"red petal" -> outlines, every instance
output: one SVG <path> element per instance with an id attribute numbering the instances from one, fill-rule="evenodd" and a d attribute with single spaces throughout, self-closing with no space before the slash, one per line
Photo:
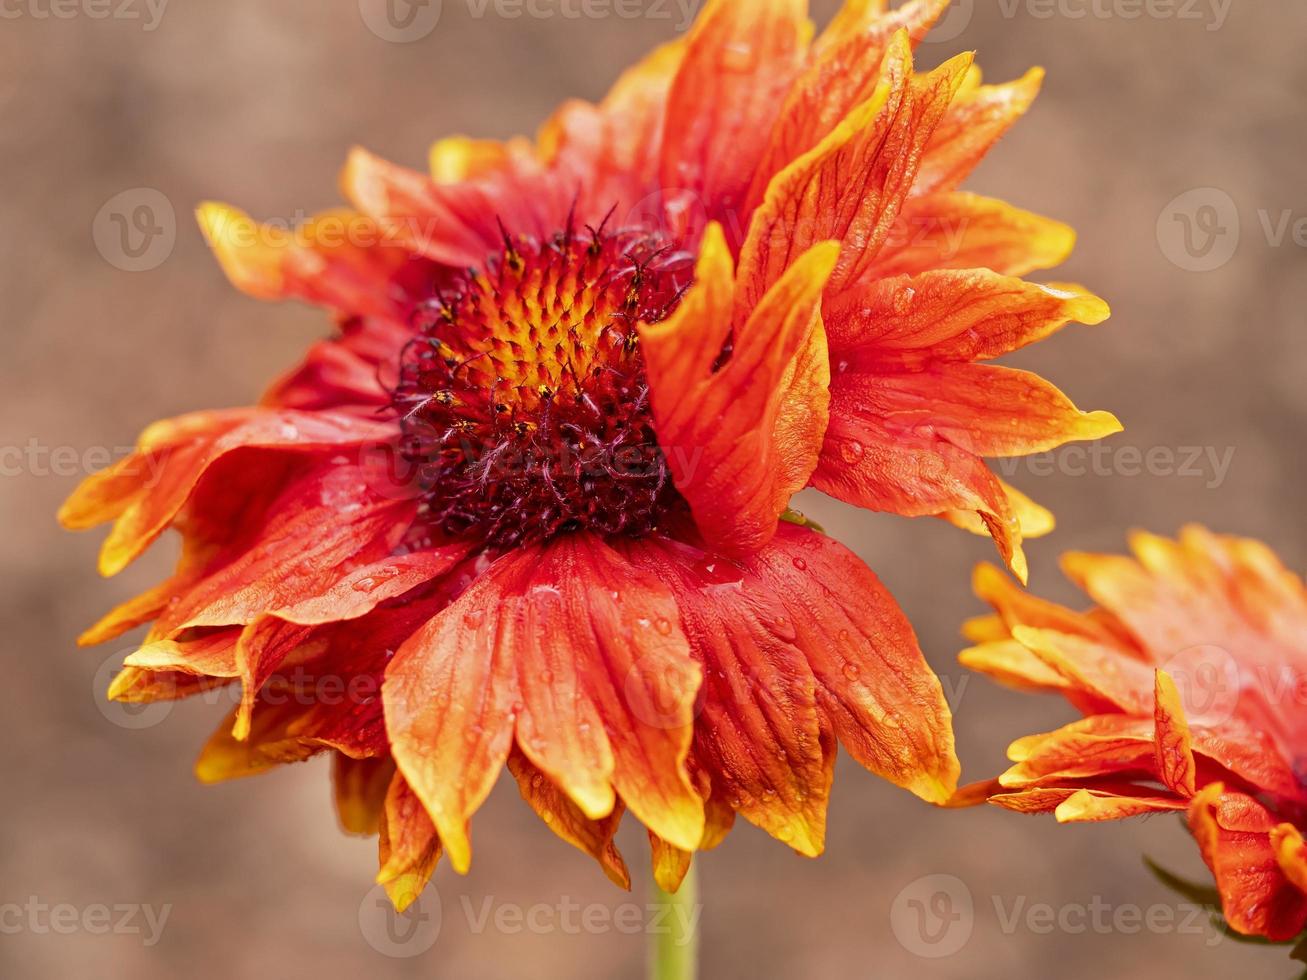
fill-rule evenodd
<path id="1" fill-rule="evenodd" d="M 950 0 L 911 0 L 899 9 L 886 12 L 879 4 L 848 3 L 813 44 L 805 70 L 789 92 L 769 138 L 767 150 L 755 174 L 750 197 L 751 208 L 757 206 L 772 178 L 791 162 L 815 147 L 857 106 L 872 97 L 880 77 L 881 62 L 892 36 L 906 28 L 915 47 L 946 8 Z"/>
<path id="2" fill-rule="evenodd" d="M 859 106 L 817 146 L 777 175 L 767 190 L 763 204 L 755 211 L 739 261 L 744 307 L 749 310 L 799 255 L 819 241 L 836 240 L 844 246 L 829 286 L 832 295 L 859 280 L 884 245 L 915 176 L 920 153 L 970 64 L 970 56 L 961 56 L 927 75 L 914 77 L 906 35 L 899 34 L 886 57 L 876 95 Z"/>
<path id="3" fill-rule="evenodd" d="M 631 568 L 597 539 L 577 535 L 506 555 L 401 649 L 389 668 L 385 687 L 387 723 L 398 763 L 431 813 L 458 871 L 468 864 L 467 820 L 485 797 L 507 755 L 514 720 L 520 716 L 518 736 L 524 753 L 581 804 L 599 810 L 595 773 L 602 779 L 611 768 L 611 784 L 639 819 L 669 839 L 693 848 L 703 834 L 703 808 L 683 768 L 691 734 L 691 709 L 700 678 L 673 620 L 675 609 L 661 585 Z M 674 697 L 670 705 L 658 700 L 658 693 Z"/>
<path id="4" fill-rule="evenodd" d="M 695 730 L 695 758 L 710 774 L 712 785 L 741 815 L 801 853 L 814 857 L 823 850 L 827 801 L 832 773 L 823 747 L 815 678 L 802 649 L 797 648 L 788 610 L 764 578 L 717 555 L 671 541 L 648 539 L 622 545 L 623 552 L 662 581 L 675 597 L 681 626 L 704 673 L 701 715 Z"/>
<path id="5" fill-rule="evenodd" d="M 532 765 L 518 749 L 508 758 L 508 768 L 516 780 L 522 797 L 554 833 L 573 846 L 595 858 L 608 878 L 620 887 L 629 890 L 631 886 L 629 871 L 614 841 L 625 807 L 619 802 L 607 816 L 597 820 L 587 817 L 568 796 Z"/>
<path id="6" fill-rule="evenodd" d="M 1105 302 L 1074 285 L 1038 285 L 982 269 L 930 271 L 919 275 L 870 280 L 864 286 L 847 292 L 827 303 L 823 314 L 836 360 L 847 362 L 850 368 L 873 369 L 888 362 L 901 367 L 919 368 L 936 361 L 971 361 L 992 359 L 1045 338 L 1072 321 L 1098 325 L 1110 314 Z"/>
<path id="7" fill-rule="evenodd" d="M 1213 874 L 1222 897 L 1224 914 L 1231 927 L 1240 933 L 1263 936 L 1274 941 L 1285 941 L 1296 937 L 1307 924 L 1307 896 L 1286 877 L 1270 840 L 1277 823 L 1260 803 L 1244 794 L 1225 793 L 1220 783 L 1208 785 L 1195 797 L 1189 811 L 1190 827 Z"/>
<path id="8" fill-rule="evenodd" d="M 713 0 L 697 20 L 688 39 L 685 57 L 668 96 L 661 168 L 661 185 L 668 190 L 688 192 L 706 211 L 711 220 L 725 222 L 732 239 L 738 241 L 743 230 L 745 197 L 767 140 L 768 132 L 801 62 L 811 31 L 804 0 Z"/>
<path id="9" fill-rule="evenodd" d="M 740 554 L 765 544 L 793 493 L 804 486 L 815 463 L 826 408 L 825 364 L 814 334 L 820 331 L 819 310 L 821 292 L 836 256 L 833 243 L 815 247 L 791 268 L 738 331 L 728 362 L 718 370 L 713 370 L 729 331 L 729 260 L 720 231 L 713 225 L 705 237 L 696 285 L 671 317 L 659 324 L 640 326 L 658 438 L 679 489 L 689 502 L 701 533 L 718 547 Z"/>
<path id="10" fill-rule="evenodd" d="M 784 523 L 768 548 L 749 560 L 748 566 L 787 608 L 796 646 L 805 654 L 816 680 L 818 700 L 830 717 L 836 735 L 855 759 L 874 772 L 932 802 L 943 803 L 956 790 L 959 768 L 954 752 L 950 713 L 940 684 L 923 657 L 909 622 L 879 580 L 854 554 L 824 535 Z"/>

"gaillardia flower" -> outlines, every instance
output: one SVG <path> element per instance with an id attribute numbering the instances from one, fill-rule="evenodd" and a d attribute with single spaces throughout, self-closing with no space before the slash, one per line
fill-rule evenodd
<path id="1" fill-rule="evenodd" d="M 1074 238 L 1068 227 L 955 188 L 1034 98 L 1041 75 L 986 87 L 968 55 L 918 75 L 910 51 L 948 2 L 918 0 L 891 12 L 874 0 L 852 0 L 815 40 L 802 0 L 710 3 L 691 32 L 631 69 L 600 104 L 566 103 L 531 142 L 438 141 L 426 175 L 354 151 L 342 179 L 353 208 L 281 231 L 219 204 L 201 207 L 199 220 L 231 282 L 259 299 L 305 299 L 335 312 L 339 334 L 319 344 L 253 408 L 195 414 L 149 427 L 135 454 L 85 482 L 62 512 L 70 528 L 113 520 L 100 568 L 116 574 L 169 527 L 181 532 L 185 549 L 174 577 L 112 613 L 83 638 L 96 644 L 149 621 L 154 624 L 110 692 L 123 700 L 170 698 L 232 684 L 240 704 L 198 762 L 202 779 L 222 780 L 330 750 L 345 826 L 381 832 L 382 880 L 409 896 L 443 850 L 459 872 L 470 865 L 469 821 L 506 765 L 544 822 L 625 884 L 628 873 L 611 840 L 625 809 L 649 828 L 659 880 L 674 888 L 694 851 L 720 842 L 738 813 L 807 856 L 821 852 L 836 743 L 869 769 L 933 803 L 950 799 L 958 776 L 948 707 L 904 617 L 874 575 L 850 552 L 786 511 L 792 494 L 809 485 L 872 510 L 942 517 L 993 536 L 1010 567 L 1022 570 L 1021 535 L 1048 530 L 1048 513 L 1000 483 L 979 458 L 1027 453 L 1116 431 L 1111 415 L 1082 413 L 1042 378 L 981 363 L 1049 335 L 1069 321 L 1101 322 L 1106 306 L 1075 285 L 1038 286 L 1013 277 L 1062 261 Z"/>
<path id="2" fill-rule="evenodd" d="M 989 787 L 991 802 L 1023 813 L 1054 812 L 1059 821 L 1098 821 L 1166 811 L 1183 811 L 1220 892 L 1225 918 L 1236 931 L 1284 941 L 1298 935 L 1307 923 L 1307 711 L 1307 590 L 1264 544 L 1188 526 L 1176 541 L 1140 533 L 1131 540 L 1136 557 L 1066 554 L 1065 573 L 1099 605 L 1083 614 L 1026 595 L 991 565 L 977 569 L 976 590 L 998 613 L 969 623 L 967 633 L 978 645 L 962 653 L 962 662 L 1016 688 L 1061 693 L 1086 717 L 1055 732 L 1019 739 L 1008 751 L 1014 766 Z"/>

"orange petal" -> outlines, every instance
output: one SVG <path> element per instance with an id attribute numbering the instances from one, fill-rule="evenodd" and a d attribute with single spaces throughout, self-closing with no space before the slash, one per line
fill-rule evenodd
<path id="1" fill-rule="evenodd" d="M 975 594 L 994 608 L 1009 630 L 1020 625 L 1051 630 L 1107 642 L 1113 639 L 1095 619 L 1033 595 L 1018 587 L 999 569 L 989 564 L 977 565 L 973 574 L 972 583 Z"/>
<path id="2" fill-rule="evenodd" d="M 516 780 L 522 797 L 557 836 L 596 859 L 608 878 L 620 887 L 629 890 L 631 886 L 629 871 L 614 841 L 625 808 L 619 801 L 608 815 L 598 820 L 588 818 L 574 802 L 526 759 L 520 750 L 515 750 L 508 759 L 508 768 Z"/>
<path id="3" fill-rule="evenodd" d="M 1154 678 L 1152 669 L 1115 645 L 1097 641 L 1083 636 L 1024 626 L 1014 626 L 1014 637 L 1070 682 L 1074 688 L 1101 706 L 1114 705 L 1116 709 L 1137 717 L 1150 717 L 1154 709 Z"/>
<path id="4" fill-rule="evenodd" d="M 1105 783 L 1090 789 L 1067 787 L 1035 787 L 1012 793 L 1000 793 L 991 797 L 989 803 L 1017 812 L 1031 814 L 1055 812 L 1060 822 L 1093 822 L 1119 819 L 1184 809 L 1184 801 L 1172 796 L 1162 796 L 1146 787 L 1123 783 Z"/>
<path id="5" fill-rule="evenodd" d="M 534 550 L 521 549 L 498 560 L 452 603 L 401 646 L 387 667 L 382 691 L 387 731 L 400 773 L 428 811 L 456 871 L 465 874 L 470 865 L 469 820 L 494 785 L 511 747 L 517 692 L 513 646 L 500 640 L 500 631 L 512 627 L 508 599 L 520 581 L 522 567 L 536 558 Z"/>
<path id="6" fill-rule="evenodd" d="M 747 567 L 766 583 L 788 611 L 788 625 L 779 628 L 795 631 L 794 644 L 805 654 L 817 682 L 818 701 L 828 715 L 841 744 L 865 767 L 928 801 L 942 804 L 956 789 L 960 766 L 954 753 L 951 717 L 940 683 L 926 663 L 909 622 L 875 575 L 852 553 L 826 536 L 785 522 L 769 547 L 749 559 Z"/>
<path id="7" fill-rule="evenodd" d="M 380 869 L 375 881 L 383 886 L 398 912 L 403 913 L 419 896 L 428 883 L 441 856 L 442 846 L 434 826 L 421 802 L 400 774 L 396 773 L 392 779 L 384 801 L 383 818 L 380 823 L 379 854 Z"/>
<path id="8" fill-rule="evenodd" d="M 747 310 L 781 277 L 795 257 L 820 240 L 841 241 L 841 255 L 828 287 L 833 295 L 860 279 L 884 244 L 914 179 L 921 152 L 970 65 L 970 55 L 959 56 L 928 75 L 914 77 L 907 36 L 900 32 L 889 47 L 876 93 L 857 107 L 815 147 L 775 176 L 753 218 L 740 256 L 740 278 Z"/>
<path id="9" fill-rule="evenodd" d="M 943 192 L 910 199 L 903 208 L 872 268 L 868 270 L 863 282 L 905 274 L 914 275 L 932 270 L 985 268 L 1002 275 L 1020 276 L 1063 263 L 1075 245 L 1075 233 L 1069 226 L 1013 207 L 1003 202 L 964 192 Z"/>
<path id="10" fill-rule="evenodd" d="M 1189 807 L 1189 824 L 1221 894 L 1224 914 L 1231 927 L 1243 934 L 1263 936 L 1273 941 L 1287 941 L 1297 936 L 1307 924 L 1307 896 L 1286 877 L 1271 838 L 1277 824 L 1263 806 L 1251 797 L 1238 793 L 1226 793 L 1221 783 L 1212 783 L 1199 791 Z"/>
<path id="11" fill-rule="evenodd" d="M 828 302 L 823 314 L 836 358 L 854 368 L 877 369 L 886 363 L 919 369 L 939 361 L 989 360 L 1046 338 L 1072 321 L 1094 325 L 1102 322 L 1111 314 L 1105 302 L 1080 287 L 1068 284 L 1041 285 L 982 269 L 948 270 L 873 280 Z"/>
<path id="12" fill-rule="evenodd" d="M 805 0 L 754 0 L 748 4 L 730 0 L 710 0 L 688 37 L 684 59 L 668 96 L 660 173 L 662 187 L 689 193 L 714 221 L 726 221 L 733 240 L 738 241 L 743 229 L 745 197 L 785 94 L 800 68 L 813 29 L 807 20 Z"/>
<path id="13" fill-rule="evenodd" d="M 652 871 L 656 884 L 665 893 L 674 894 L 679 890 L 690 868 L 694 852 L 678 848 L 668 843 L 650 831 L 648 835 L 651 847 Z"/>
<path id="14" fill-rule="evenodd" d="M 1033 68 L 1023 78 L 1007 84 L 974 87 L 958 95 L 929 142 L 914 191 L 919 194 L 951 190 L 961 184 L 994 145 L 1030 107 L 1039 92 L 1044 76 L 1043 68 Z"/>
<path id="15" fill-rule="evenodd" d="M 281 618 L 310 624 L 358 617 L 382 602 L 448 569 L 465 551 L 457 546 L 428 553 L 426 558 L 388 561 L 392 550 L 411 522 L 417 502 L 391 499 L 372 490 L 362 468 L 339 465 L 308 474 L 284 491 L 251 541 L 237 543 L 234 557 L 193 585 L 159 622 L 158 630 L 174 633 L 189 628 L 251 624 L 264 615 L 289 614 Z M 349 568 L 356 563 L 364 567 L 352 573 Z"/>
<path id="16" fill-rule="evenodd" d="M 251 731 L 244 740 L 235 738 L 232 733 L 235 726 L 236 712 L 232 712 L 206 743 L 195 766 L 196 777 L 203 783 L 214 783 L 261 774 L 282 765 L 306 760 L 322 751 L 322 746 L 307 743 L 289 734 L 288 728 L 303 709 L 289 702 L 278 706 L 261 705 L 253 715 Z"/>
<path id="17" fill-rule="evenodd" d="M 885 418 L 910 431 L 928 432 L 978 457 L 1016 457 L 1047 451 L 1069 442 L 1101 439 L 1123 429 L 1118 420 L 1108 412 L 1081 413 L 1060 390 L 1033 373 L 992 365 L 949 362 L 910 372 L 883 367 L 874 373 L 840 375 L 833 388 L 855 394 L 859 401 L 858 409 Z"/>
<path id="18" fill-rule="evenodd" d="M 443 575 L 467 555 L 471 546 L 463 541 L 430 549 L 391 556 L 359 566 L 337 581 L 326 591 L 286 605 L 269 609 L 266 613 L 285 621 L 302 625 L 315 625 L 357 618 L 384 602 L 398 597 Z"/>
<path id="19" fill-rule="evenodd" d="M 126 658 L 125 665 L 136 669 L 154 671 L 174 671 L 199 676 L 228 679 L 241 676 L 236 650 L 242 631 L 237 628 L 205 632 L 199 635 L 175 640 L 158 640 L 147 643 Z"/>
<path id="20" fill-rule="evenodd" d="M 653 573 L 673 593 L 690 650 L 703 669 L 702 705 L 695 731 L 695 759 L 710 775 L 712 785 L 742 816 L 801 853 L 812 857 L 822 852 L 831 773 L 821 739 L 821 722 L 815 678 L 802 649 L 796 647 L 787 609 L 764 578 L 711 552 L 666 540 L 648 539 L 629 543 L 621 549 L 638 566 Z M 737 601 L 721 601 L 727 590 Z"/>
<path id="21" fill-rule="evenodd" d="M 611 797 L 600 798 L 595 779 L 607 779 L 641 821 L 678 845 L 694 847 L 703 834 L 703 807 L 684 770 L 691 735 L 692 705 L 701 678 L 674 623 L 675 607 L 657 582 L 632 569 L 596 537 L 561 537 L 543 549 L 524 549 L 501 558 L 473 586 L 402 648 L 388 670 L 385 684 L 387 721 L 398 763 L 432 814 L 457 870 L 467 867 L 466 820 L 484 798 L 507 753 L 512 723 L 519 718 L 518 739 L 526 756 L 593 816 Z M 461 789 L 450 784 L 449 772 L 465 774 Z M 656 704 L 662 713 L 651 719 L 641 713 Z M 595 755 L 607 741 L 610 763 Z M 563 711 L 582 710 L 582 716 L 567 718 Z M 467 731 L 482 732 L 468 745 Z M 675 700 L 669 705 L 658 698 L 670 693 Z"/>
<path id="22" fill-rule="evenodd" d="M 1117 796 L 1097 790 L 1078 790 L 1055 808 L 1055 816 L 1059 823 L 1108 821 L 1163 812 L 1182 810 L 1185 804 L 1179 799 L 1160 796 Z"/>
<path id="23" fill-rule="evenodd" d="M 1276 826 L 1271 833 L 1271 841 L 1283 874 L 1301 891 L 1307 894 L 1307 846 L 1301 832 L 1291 824 L 1286 823 Z"/>
<path id="24" fill-rule="evenodd" d="M 819 308 L 822 290 L 835 260 L 837 248 L 832 242 L 816 246 L 795 264 L 740 328 L 725 366 L 713 371 L 729 329 L 726 312 L 728 259 L 721 231 L 712 226 L 706 236 L 696 284 L 672 316 L 658 325 L 640 325 L 658 438 L 679 489 L 688 500 L 702 534 L 716 546 L 740 554 L 765 544 L 793 493 L 804 486 L 816 461 L 817 437 L 825 411 L 824 365 L 812 335 L 820 330 Z M 807 399 L 800 408 L 786 402 Z"/>
<path id="25" fill-rule="evenodd" d="M 1196 790 L 1196 768 L 1193 752 L 1193 741 L 1179 693 L 1172 679 L 1160 669 L 1156 674 L 1155 698 L 1156 702 L 1155 713 L 1156 765 L 1163 783 L 1174 792 L 1185 797 L 1193 796 Z"/>
<path id="26" fill-rule="evenodd" d="M 194 492 L 207 471 L 222 457 L 244 448 L 275 449 L 296 454 L 389 440 L 393 427 L 334 413 L 254 410 L 196 414 L 153 425 L 141 437 L 137 453 L 127 462 L 90 477 L 73 493 L 60 515 L 66 526 L 80 528 L 111 519 L 116 521 L 103 547 L 100 560 L 101 574 L 114 575 L 140 555 L 173 521 Z"/>
<path id="27" fill-rule="evenodd" d="M 1000 785 L 1007 791 L 1069 783 L 1079 783 L 1100 777 L 1130 778 L 1136 776 L 1152 777 L 1156 756 L 1152 725 L 1148 720 L 1116 714 L 1091 716 L 1063 727 L 1056 732 L 1019 739 L 1009 749 L 1008 755 L 1016 764 L 1000 777 Z"/>
<path id="28" fill-rule="evenodd" d="M 1046 536 L 1055 529 L 1056 521 L 1051 511 L 1034 501 L 1015 487 L 999 479 L 999 486 L 1007 498 L 1022 540 Z M 944 511 L 939 516 L 955 526 L 980 536 L 991 536 L 990 526 L 974 511 Z"/>
<path id="29" fill-rule="evenodd" d="M 879 394 L 875 381 L 865 375 L 836 375 L 832 382 L 830 418 L 818 465 L 810 482 L 820 490 L 857 506 L 909 516 L 940 516 L 956 511 L 976 512 L 994 538 L 1001 555 L 1020 579 L 1025 577 L 1026 562 L 1021 549 L 1021 529 L 1010 498 L 999 481 L 980 458 L 937 433 L 931 425 L 905 428 L 875 409 Z"/>
<path id="30" fill-rule="evenodd" d="M 358 147 L 352 150 L 340 178 L 343 194 L 360 210 L 384 228 L 389 239 L 436 262 L 462 268 L 480 266 L 488 256 L 502 250 L 502 239 L 493 217 L 497 215 L 516 232 L 541 234 L 544 223 L 524 210 L 523 203 L 513 201 L 503 185 L 512 181 L 492 182 L 487 188 L 474 181 L 456 185 L 440 185 L 424 174 L 389 163 Z"/>
<path id="31" fill-rule="evenodd" d="M 895 11 L 885 11 L 881 3 L 848 2 L 813 44 L 805 70 L 791 88 L 771 132 L 766 152 L 756 171 L 749 198 L 753 208 L 760 202 L 770 180 L 788 164 L 816 146 L 857 106 L 873 96 L 880 77 L 881 62 L 891 39 L 901 30 L 907 30 L 913 46 L 921 41 L 951 0 L 911 0 Z"/>
<path id="32" fill-rule="evenodd" d="M 959 662 L 970 669 L 983 673 L 1006 686 L 1025 691 L 1060 692 L 1070 686 L 1070 682 L 1015 640 L 1008 639 L 985 642 L 962 651 L 959 655 Z"/>
<path id="33" fill-rule="evenodd" d="M 378 833 L 383 820 L 385 799 L 395 773 L 394 763 L 388 759 L 355 760 L 341 753 L 333 753 L 333 789 L 338 819 L 346 833 L 369 836 Z"/>
<path id="34" fill-rule="evenodd" d="M 385 230 L 371 218 L 344 209 L 321 214 L 295 229 L 258 223 L 244 212 L 224 204 L 206 203 L 197 210 L 198 221 L 220 264 L 232 284 L 253 297 L 267 300 L 300 299 L 348 314 L 358 314 L 401 319 L 405 313 L 391 284 L 397 272 L 411 259 L 408 252 L 387 238 Z"/>
<path id="35" fill-rule="evenodd" d="M 504 600 L 515 619 L 502 637 L 515 651 L 522 708 L 518 718 L 517 739 L 525 756 L 563 789 L 589 818 L 598 819 L 612 811 L 615 789 L 640 821 L 679 847 L 694 848 L 703 834 L 703 808 L 685 769 L 693 725 L 693 707 L 702 676 L 676 623 L 676 604 L 666 585 L 634 567 L 596 537 L 577 535 L 557 539 L 539 553 L 520 587 L 522 594 Z"/>

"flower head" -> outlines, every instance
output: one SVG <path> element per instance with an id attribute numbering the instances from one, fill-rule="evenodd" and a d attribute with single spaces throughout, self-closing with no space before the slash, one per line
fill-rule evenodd
<path id="1" fill-rule="evenodd" d="M 460 872 L 470 861 L 469 821 L 506 765 L 550 828 L 627 881 L 612 835 L 627 808 L 649 829 L 660 880 L 674 887 L 694 851 L 716 845 L 739 813 L 805 855 L 821 852 L 836 743 L 869 769 L 935 803 L 951 798 L 958 775 L 948 708 L 908 623 L 874 575 L 850 552 L 786 511 L 792 494 L 808 485 L 874 510 L 943 517 L 995 538 L 1006 561 L 1022 574 L 1021 536 L 1049 529 L 1049 515 L 995 478 L 980 457 L 1023 454 L 1117 430 L 1111 415 L 1082 413 L 1042 378 L 981 363 L 1044 337 L 1072 320 L 1102 321 L 1105 304 L 1075 285 L 1038 286 L 1013 277 L 1062 261 L 1074 237 L 1065 226 L 955 188 L 1035 97 L 1039 72 L 1007 85 L 983 86 L 969 55 L 918 75 L 910 52 L 948 0 L 915 0 L 890 13 L 880 1 L 852 0 L 815 40 L 802 0 L 714 0 L 690 33 L 630 70 L 599 105 L 569 101 L 532 141 L 440 140 L 424 174 L 354 151 L 342 179 L 354 209 L 323 215 L 294 231 L 256 223 L 227 205 L 204 205 L 199 220 L 231 282 L 259 299 L 303 299 L 335 311 L 339 333 L 318 345 L 253 408 L 194 414 L 148 428 L 135 455 L 85 482 L 61 515 L 71 528 L 113 521 L 100 566 L 115 574 L 171 527 L 185 547 L 174 577 L 112 613 L 83 638 L 96 643 L 150 621 L 150 634 L 113 685 L 113 697 L 147 701 L 232 685 L 241 700 L 198 764 L 203 779 L 230 778 L 330 750 L 345 826 L 382 834 L 382 877 L 404 901 L 445 851 Z M 325 686 L 343 679 L 354 693 L 328 700 Z"/>
<path id="2" fill-rule="evenodd" d="M 1229 924 L 1240 932 L 1282 940 L 1294 937 L 1307 926 L 1307 854 L 1302 835 L 1307 825 L 1307 717 L 1302 710 L 1307 678 L 1307 589 L 1263 544 L 1252 540 L 1217 536 L 1197 526 L 1185 528 L 1177 541 L 1140 533 L 1131 539 L 1136 558 L 1071 553 L 1064 558 L 1065 573 L 1099 604 L 1083 614 L 1025 595 L 992 566 L 978 569 L 975 589 L 997 612 L 968 625 L 968 634 L 979 644 L 961 654 L 964 663 L 1015 687 L 1063 694 L 1085 717 L 1054 732 L 1020 739 L 1008 750 L 1014 765 L 990 787 L 990 802 L 1024 813 L 1054 812 L 1061 822 L 1106 820 L 1167 811 L 1182 812 L 1213 874 Z"/>

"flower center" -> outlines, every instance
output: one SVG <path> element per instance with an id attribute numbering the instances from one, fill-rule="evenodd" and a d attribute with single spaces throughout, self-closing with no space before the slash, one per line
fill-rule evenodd
<path id="1" fill-rule="evenodd" d="M 568 530 L 639 534 L 653 530 L 679 500 L 655 437 L 636 324 L 657 322 L 669 315 L 692 280 L 694 258 L 664 236 L 639 230 L 606 231 L 560 232 L 547 241 L 505 236 L 505 252 L 488 259 L 484 271 L 470 270 L 445 283 L 419 311 L 416 336 L 403 351 L 394 401 L 401 418 L 402 450 L 423 489 L 425 518 L 446 534 L 478 536 L 489 545 L 506 547 L 543 540 Z"/>

